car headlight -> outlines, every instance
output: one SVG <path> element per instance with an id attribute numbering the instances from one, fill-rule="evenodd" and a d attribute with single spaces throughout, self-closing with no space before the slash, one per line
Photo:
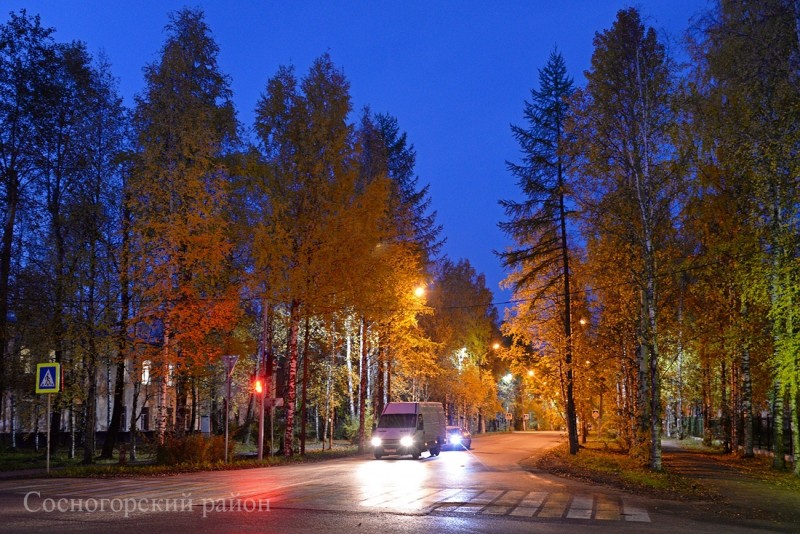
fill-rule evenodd
<path id="1" fill-rule="evenodd" d="M 377 437 L 372 437 L 371 442 L 372 446 L 374 447 L 378 447 L 382 445 L 382 441 L 381 438 L 376 436 Z"/>
<path id="2" fill-rule="evenodd" d="M 410 436 L 405 436 L 401 438 L 400 443 L 401 445 L 405 447 L 409 447 L 413 445 L 413 438 Z"/>
<path id="3" fill-rule="evenodd" d="M 457 445 L 461 443 L 461 436 L 457 434 L 455 434 L 451 436 L 451 439 L 452 443 Z"/>

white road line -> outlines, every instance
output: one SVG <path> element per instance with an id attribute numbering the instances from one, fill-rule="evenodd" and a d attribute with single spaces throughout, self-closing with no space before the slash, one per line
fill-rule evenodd
<path id="1" fill-rule="evenodd" d="M 637 507 L 629 505 L 623 500 L 622 504 L 623 510 L 623 516 L 625 521 L 642 522 L 651 522 L 648 512 L 642 508 Z"/>
<path id="2" fill-rule="evenodd" d="M 592 496 L 578 495 L 573 498 L 573 499 L 566 517 L 569 519 L 591 519 L 592 515 L 594 498 Z"/>

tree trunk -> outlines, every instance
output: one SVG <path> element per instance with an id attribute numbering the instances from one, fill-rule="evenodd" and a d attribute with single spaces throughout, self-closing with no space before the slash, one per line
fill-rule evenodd
<path id="1" fill-rule="evenodd" d="M 115 365 L 116 369 L 115 374 L 112 414 L 100 458 L 108 460 L 113 459 L 113 451 L 119 438 L 119 435 L 122 424 L 122 411 L 124 400 L 124 361 L 117 361 Z"/>
<path id="2" fill-rule="evenodd" d="M 8 319 L 9 285 L 13 239 L 16 216 L 16 210 L 19 200 L 19 180 L 15 169 L 6 170 L 11 175 L 6 178 L 6 200 L 7 212 L 3 221 L 3 232 L 0 244 L 0 399 L 5 399 L 7 379 L 6 360 L 11 357 L 8 353 L 9 338 L 8 329 Z"/>
<path id="3" fill-rule="evenodd" d="M 646 337 L 647 309 L 645 291 L 641 289 L 640 293 L 641 303 L 641 312 L 638 337 L 637 364 L 638 371 L 637 390 L 637 429 L 635 435 L 635 448 L 640 449 L 650 440 L 650 389 L 649 364 L 651 357 Z"/>
<path id="4" fill-rule="evenodd" d="M 307 427 L 307 394 L 308 384 L 309 362 L 309 349 L 310 331 L 309 318 L 306 314 L 305 320 L 304 331 L 303 362 L 302 393 L 301 396 L 301 422 L 300 445 L 300 455 L 305 456 L 306 433 Z"/>
<path id="5" fill-rule="evenodd" d="M 800 477 L 800 396 L 796 387 L 794 388 L 790 396 L 791 410 L 791 420 L 792 440 L 794 463 L 793 472 L 796 477 Z"/>
<path id="6" fill-rule="evenodd" d="M 351 342 L 352 338 L 348 328 L 346 336 L 346 350 L 345 357 L 347 370 L 348 392 L 349 406 L 350 410 L 349 413 L 351 417 L 355 417 L 356 413 L 355 401 L 353 393 L 355 389 L 353 378 L 352 353 L 351 348 L 352 344 Z"/>
<path id="7" fill-rule="evenodd" d="M 137 426 L 136 424 L 138 417 L 137 407 L 138 399 L 141 389 L 141 385 L 138 380 L 134 382 L 131 402 L 129 436 L 130 436 L 129 457 L 131 461 L 136 461 L 136 446 Z"/>
<path id="8" fill-rule="evenodd" d="M 727 367 L 725 358 L 723 357 L 720 363 L 721 367 L 720 386 L 720 390 L 721 400 L 720 398 L 722 417 L 723 450 L 726 454 L 731 452 L 731 446 L 732 438 L 729 401 Z"/>
<path id="9" fill-rule="evenodd" d="M 753 433 L 752 382 L 750 367 L 750 353 L 748 344 L 745 342 L 741 350 L 741 362 L 742 390 L 741 394 L 742 400 L 743 424 L 743 457 L 748 458 L 754 457 Z"/>
<path id="10" fill-rule="evenodd" d="M 165 325 L 164 343 L 159 381 L 159 397 L 157 413 L 157 441 L 159 445 L 164 445 L 166 436 L 166 428 L 167 384 L 167 380 L 169 369 L 168 365 L 169 347 L 170 338 L 169 331 Z"/>
<path id="11" fill-rule="evenodd" d="M 189 380 L 185 369 L 181 368 L 175 372 L 175 387 L 176 391 L 175 416 L 175 436 L 182 439 L 185 435 L 188 401 L 188 390 Z"/>
<path id="12" fill-rule="evenodd" d="M 366 342 L 367 332 L 366 319 L 362 316 L 360 330 L 360 346 L 361 350 L 359 396 L 359 417 L 358 440 L 358 451 L 362 453 L 365 449 L 366 436 L 365 438 L 365 419 L 367 392 L 367 347 Z"/>
<path id="13" fill-rule="evenodd" d="M 284 436 L 284 454 L 287 458 L 293 455 L 294 417 L 296 398 L 296 392 L 298 349 L 299 315 L 299 309 L 300 303 L 296 300 L 292 300 L 290 307 L 290 322 L 288 344 L 287 373 L 287 378 L 286 397 L 284 407 L 286 415 L 286 424 Z"/>
<path id="14" fill-rule="evenodd" d="M 96 447 L 96 402 L 97 388 L 96 365 L 96 355 L 94 351 L 94 343 L 90 340 L 90 352 L 86 357 L 87 386 L 85 407 L 86 413 L 83 428 L 83 438 L 84 442 L 82 463 L 87 465 L 94 463 L 94 459 Z"/>
<path id="15" fill-rule="evenodd" d="M 192 433 L 195 431 L 195 427 L 197 420 L 198 399 L 197 388 L 196 380 L 194 374 L 190 378 L 190 389 L 192 397 L 192 402 L 190 414 L 189 425 L 189 432 Z"/>
<path id="16" fill-rule="evenodd" d="M 385 361 L 385 354 L 386 350 L 385 343 L 379 343 L 377 354 L 377 365 L 375 393 L 373 404 L 375 417 L 377 418 L 382 412 L 384 406 L 386 366 Z"/>
<path id="17" fill-rule="evenodd" d="M 785 466 L 784 428 L 784 393 L 781 381 L 776 378 L 773 388 L 773 460 L 772 465 L 774 469 L 784 470 Z"/>

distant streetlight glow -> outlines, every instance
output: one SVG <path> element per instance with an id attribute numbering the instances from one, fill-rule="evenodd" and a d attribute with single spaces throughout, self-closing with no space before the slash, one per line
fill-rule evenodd
<path id="1" fill-rule="evenodd" d="M 414 295 L 419 298 L 422 298 L 425 294 L 425 288 L 422 286 L 417 286 L 414 290 Z"/>

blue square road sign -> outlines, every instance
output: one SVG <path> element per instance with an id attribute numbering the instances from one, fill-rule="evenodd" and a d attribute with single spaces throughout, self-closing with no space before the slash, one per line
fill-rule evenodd
<path id="1" fill-rule="evenodd" d="M 58 393 L 61 389 L 61 374 L 60 363 L 37 363 L 36 378 L 35 393 L 39 394 L 44 393 Z"/>

